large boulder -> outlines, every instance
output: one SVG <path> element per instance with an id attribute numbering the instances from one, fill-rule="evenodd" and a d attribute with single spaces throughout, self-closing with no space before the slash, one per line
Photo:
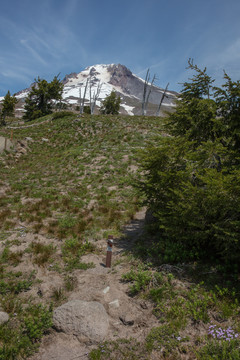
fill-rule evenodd
<path id="1" fill-rule="evenodd" d="M 88 302 L 80 300 L 73 300 L 55 309 L 53 316 L 53 325 L 58 331 L 62 331 L 67 334 L 71 334 L 79 336 L 85 337 L 90 340 L 95 341 L 102 341 L 106 337 L 108 330 L 109 325 L 109 321 L 108 316 L 105 309 L 101 303 L 94 301 Z"/>

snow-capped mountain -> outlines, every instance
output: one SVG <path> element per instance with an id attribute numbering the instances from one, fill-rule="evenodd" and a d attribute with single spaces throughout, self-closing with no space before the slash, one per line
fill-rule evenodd
<path id="1" fill-rule="evenodd" d="M 143 94 L 144 80 L 135 75 L 128 69 L 124 65 L 118 64 L 105 65 L 101 64 L 88 67 L 83 71 L 79 73 L 73 73 L 66 76 L 63 80 L 64 85 L 63 98 L 67 103 L 79 105 L 80 92 L 82 98 L 85 88 L 87 80 L 88 82 L 87 90 L 85 97 L 88 101 L 97 93 L 97 89 L 100 83 L 100 91 L 96 105 L 101 107 L 101 102 L 114 90 L 121 98 L 121 107 L 120 112 L 132 115 L 137 114 L 141 114 L 141 105 Z M 154 115 L 156 111 L 164 91 L 165 90 L 154 85 L 149 98 L 148 114 Z M 168 91 L 163 102 L 163 109 L 165 110 L 175 106 L 176 92 Z"/>
<path id="2" fill-rule="evenodd" d="M 63 101 L 73 107 L 80 104 L 80 98 L 85 98 L 85 105 L 89 105 L 94 96 L 99 92 L 98 97 L 96 102 L 95 113 L 97 113 L 102 101 L 114 90 L 121 98 L 121 104 L 120 113 L 132 115 L 139 115 L 142 113 L 141 106 L 143 96 L 144 80 L 135 75 L 123 65 L 119 64 L 118 65 L 114 64 L 106 65 L 102 64 L 87 67 L 87 68 L 79 73 L 73 73 L 66 75 L 63 81 L 64 86 L 63 93 Z M 163 94 L 165 90 L 153 85 L 149 100 L 147 111 L 147 115 L 155 115 Z M 161 110 L 171 110 L 175 105 L 177 93 L 173 91 L 167 91 L 162 104 Z M 16 96 L 21 104 L 23 104 L 26 97 L 30 90 L 30 87 L 16 94 Z"/>

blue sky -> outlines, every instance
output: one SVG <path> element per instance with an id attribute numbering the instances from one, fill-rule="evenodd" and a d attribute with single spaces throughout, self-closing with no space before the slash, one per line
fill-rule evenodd
<path id="1" fill-rule="evenodd" d="M 223 84 L 223 69 L 235 80 L 240 79 L 240 0 L 40 0 L 2 0 L 0 10 L 0 96 L 4 96 L 9 89 L 12 94 L 27 87 L 39 76 L 49 81 L 60 72 L 60 78 L 72 72 L 79 72 L 89 65 L 100 64 L 120 63 L 127 66 L 132 72 L 144 78 L 148 67 L 152 75 L 156 74 L 158 78 L 157 85 L 164 87 L 169 82 L 169 89 L 179 91 L 181 87 L 180 83 L 186 80 L 190 74 L 186 71 L 187 61 L 190 57 L 202 68 L 206 66 L 209 74 L 215 78 L 218 85 Z"/>

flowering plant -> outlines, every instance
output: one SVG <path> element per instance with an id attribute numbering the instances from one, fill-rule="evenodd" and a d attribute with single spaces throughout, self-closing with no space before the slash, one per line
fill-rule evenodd
<path id="1" fill-rule="evenodd" d="M 223 329 L 220 327 L 215 326 L 217 325 L 210 325 L 209 328 L 208 335 L 214 338 L 214 339 L 221 340 L 229 341 L 233 339 L 237 339 L 239 335 L 239 334 L 234 332 L 234 330 L 230 327 L 226 328 L 228 329 Z"/>

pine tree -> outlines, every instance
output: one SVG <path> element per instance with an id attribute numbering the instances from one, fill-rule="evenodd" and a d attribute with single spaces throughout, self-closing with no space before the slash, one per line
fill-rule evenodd
<path id="1" fill-rule="evenodd" d="M 116 115 L 119 113 L 121 98 L 120 100 L 120 96 L 117 96 L 115 91 L 112 91 L 110 95 L 106 97 L 102 103 L 102 105 L 100 111 L 103 114 L 111 114 Z"/>
<path id="2" fill-rule="evenodd" d="M 6 117 L 10 116 L 14 116 L 14 112 L 15 106 L 17 102 L 17 100 L 15 96 L 11 96 L 10 91 L 8 91 L 4 98 L 2 105 L 1 118 L 2 116 L 1 125 L 5 126 L 6 124 L 6 120 L 5 122 Z"/>
<path id="3" fill-rule="evenodd" d="M 39 117 L 47 115 L 52 112 L 53 104 L 53 100 L 59 101 L 62 97 L 63 85 L 56 75 L 53 80 L 49 83 L 45 80 L 38 77 L 38 79 L 35 79 L 35 83 L 26 99 L 25 104 L 25 113 L 23 118 L 28 121 L 30 121 Z"/>
<path id="4" fill-rule="evenodd" d="M 195 76 L 184 84 L 175 113 L 168 116 L 167 127 L 172 136 L 160 140 L 159 146 L 146 149 L 142 156 L 142 168 L 145 175 L 139 186 L 145 195 L 146 203 L 158 220 L 156 226 L 159 233 L 154 248 L 155 253 L 165 262 L 177 262 L 208 259 L 220 261 L 225 267 L 240 269 L 240 182 L 240 158 L 239 154 L 240 134 L 239 118 L 240 114 L 240 81 L 233 82 L 228 75 L 224 75 L 226 82 L 221 88 L 212 87 L 213 80 L 206 73 L 206 69 L 202 71 L 190 61 L 189 67 L 196 72 Z"/>
<path id="5" fill-rule="evenodd" d="M 224 129 L 223 136 L 225 137 L 221 140 L 228 146 L 229 150 L 234 150 L 240 153 L 240 80 L 234 82 L 224 71 L 224 77 L 226 81 L 221 88 L 217 87 L 214 88 L 215 92 L 215 97 L 218 109 L 218 116 L 220 116 L 223 122 Z"/>
<path id="6" fill-rule="evenodd" d="M 189 59 L 187 69 L 191 69 L 197 73 L 187 82 L 183 83 L 183 88 L 179 96 L 176 112 L 172 113 L 167 119 L 166 125 L 167 129 L 172 135 L 179 136 L 187 136 L 188 140 L 196 141 L 198 144 L 209 139 L 213 140 L 217 136 L 216 132 L 218 132 L 218 123 L 216 119 L 217 107 L 215 102 L 212 98 L 213 84 L 214 80 L 206 74 L 206 68 L 203 70 L 199 69 L 198 66 L 193 64 L 193 60 Z"/>

